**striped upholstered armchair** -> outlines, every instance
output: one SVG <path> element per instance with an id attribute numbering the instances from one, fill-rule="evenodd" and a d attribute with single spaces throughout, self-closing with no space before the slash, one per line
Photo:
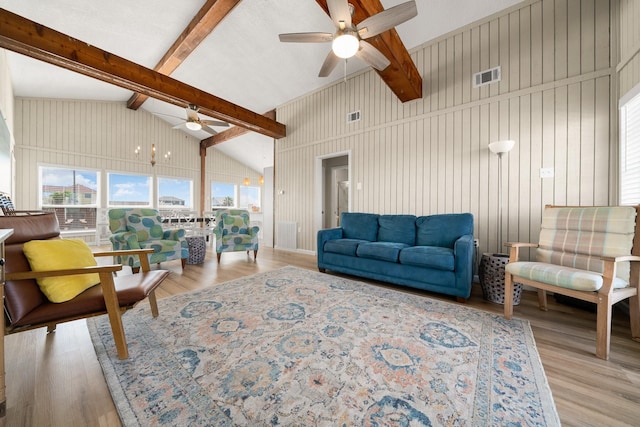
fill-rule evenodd
<path id="1" fill-rule="evenodd" d="M 247 210 L 233 209 L 216 210 L 216 225 L 214 229 L 214 233 L 216 237 L 216 250 L 218 263 L 220 262 L 221 252 L 246 251 L 248 254 L 250 250 L 254 250 L 254 262 L 257 256 L 259 227 L 250 225 L 250 217 Z"/>
<path id="2" fill-rule="evenodd" d="M 158 264 L 170 260 L 181 259 L 183 269 L 189 256 L 188 244 L 185 238 L 185 229 L 162 229 L 162 219 L 156 209 L 146 208 L 117 208 L 109 210 L 109 227 L 112 234 L 110 240 L 114 250 L 133 249 L 153 248 L 155 252 L 149 255 L 149 262 Z M 141 266 L 137 257 L 133 256 L 118 257 L 118 262 L 124 265 L 129 265 L 135 272 Z"/>

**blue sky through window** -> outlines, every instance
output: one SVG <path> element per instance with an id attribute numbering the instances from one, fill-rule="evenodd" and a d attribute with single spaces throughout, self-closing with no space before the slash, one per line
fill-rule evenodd
<path id="1" fill-rule="evenodd" d="M 151 195 L 150 188 L 151 176 L 116 174 L 110 173 L 108 181 L 108 201 L 109 205 L 136 205 L 147 206 L 151 205 Z"/>

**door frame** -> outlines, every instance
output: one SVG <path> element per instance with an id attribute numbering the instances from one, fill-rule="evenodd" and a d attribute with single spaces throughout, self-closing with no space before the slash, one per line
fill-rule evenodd
<path id="1" fill-rule="evenodd" d="M 323 228 L 323 222 L 322 213 L 325 187 L 324 189 L 324 173 L 323 160 L 339 157 L 347 156 L 348 180 L 352 183 L 352 161 L 351 150 L 347 150 L 318 156 L 315 159 L 313 208 L 314 216 L 313 220 L 314 228 L 314 249 L 316 246 L 317 232 Z M 348 210 L 352 211 L 352 184 L 349 187 L 349 195 Z"/>

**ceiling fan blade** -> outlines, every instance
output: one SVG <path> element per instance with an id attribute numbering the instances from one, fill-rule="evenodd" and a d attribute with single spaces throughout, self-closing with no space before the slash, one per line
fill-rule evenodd
<path id="1" fill-rule="evenodd" d="M 398 5 L 378 13 L 364 20 L 357 26 L 359 35 L 363 39 L 369 38 L 382 33 L 416 16 L 417 16 L 417 7 L 415 1 L 413 0 Z"/>
<path id="2" fill-rule="evenodd" d="M 219 133 L 207 126 L 203 126 L 202 129 L 205 132 L 213 136 L 218 134 Z"/>
<path id="3" fill-rule="evenodd" d="M 333 40 L 333 36 L 331 33 L 311 32 L 304 33 L 296 33 L 280 34 L 279 38 L 281 42 L 313 43 L 320 42 L 329 42 Z"/>
<path id="4" fill-rule="evenodd" d="M 381 71 L 390 65 L 390 62 L 381 52 L 368 42 L 361 40 L 360 43 L 360 48 L 356 54 L 356 56 L 363 60 L 376 69 Z"/>
<path id="5" fill-rule="evenodd" d="M 339 28 L 344 29 L 344 28 L 340 26 L 340 21 L 344 21 L 345 28 L 350 28 L 352 24 L 350 8 L 349 7 L 348 0 L 328 0 L 327 4 L 331 18 L 336 26 Z"/>
<path id="6" fill-rule="evenodd" d="M 229 126 L 229 124 L 225 122 L 216 120 L 201 120 L 200 123 L 207 126 L 230 127 Z"/>
<path id="7" fill-rule="evenodd" d="M 180 123 L 174 126 L 173 125 L 173 129 L 185 129 L 186 127 L 185 128 L 185 123 L 183 122 L 184 123 Z"/>
<path id="8" fill-rule="evenodd" d="M 340 58 L 334 54 L 332 50 L 330 50 L 320 70 L 318 77 L 326 77 L 330 75 L 337 65 L 340 60 Z"/>

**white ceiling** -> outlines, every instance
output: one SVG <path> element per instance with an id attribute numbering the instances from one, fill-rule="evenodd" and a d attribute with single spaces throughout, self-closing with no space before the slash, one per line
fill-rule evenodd
<path id="1" fill-rule="evenodd" d="M 330 19 L 314 0 L 243 0 L 196 49 L 172 75 L 176 79 L 256 112 L 263 113 L 344 77 L 344 67 L 338 66 L 328 78 L 316 77 L 330 48 L 329 44 L 279 43 L 279 33 L 318 31 L 333 33 L 334 28 Z M 204 0 L 111 0 L 107 1 L 67 0 L 0 0 L 0 7 L 152 69 L 204 3 Z M 11 52 L 8 56 L 15 97 L 31 97 L 125 101 L 132 95 L 130 91 Z M 523 0 L 417 0 L 418 16 L 396 28 L 408 50 L 437 37 L 517 3 Z M 249 133 L 213 147 L 259 171 L 273 164 L 273 139 L 254 133 Z M 186 113 L 180 108 L 151 98 L 141 107 L 150 112 L 182 117 Z M 354 57 L 347 62 L 347 73 L 352 74 L 367 66 Z M 388 8 L 407 0 L 381 0 L 384 7 Z M 199 139 L 208 137 L 208 133 L 185 131 Z M 172 124 L 180 123 L 180 119 L 160 116 Z M 253 160 L 247 160 L 246 152 L 254 153 Z"/>

